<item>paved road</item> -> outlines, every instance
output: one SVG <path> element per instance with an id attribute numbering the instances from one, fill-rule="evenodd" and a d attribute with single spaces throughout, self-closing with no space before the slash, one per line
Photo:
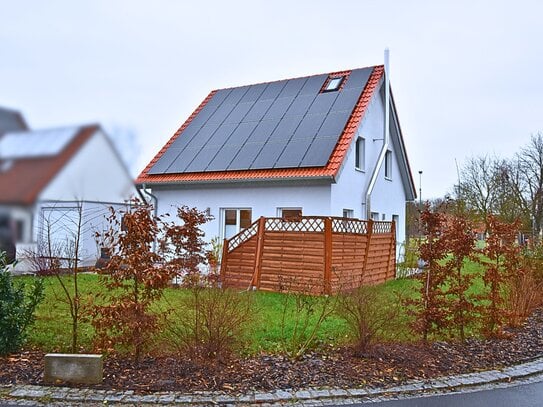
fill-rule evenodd
<path id="1" fill-rule="evenodd" d="M 441 407 L 483 407 L 487 406 L 496 407 L 539 407 L 543 406 L 543 382 L 536 382 L 538 383 L 522 384 L 517 386 L 465 393 L 459 393 L 401 400 L 386 401 L 377 403 L 378 406 L 389 407 L 432 407 L 436 406 Z"/>

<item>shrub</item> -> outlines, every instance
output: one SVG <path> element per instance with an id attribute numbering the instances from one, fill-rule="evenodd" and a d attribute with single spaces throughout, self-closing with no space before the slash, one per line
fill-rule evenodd
<path id="1" fill-rule="evenodd" d="M 402 312 L 402 301 L 400 295 L 392 296 L 384 296 L 376 286 L 362 286 L 351 292 L 339 295 L 337 310 L 337 315 L 346 321 L 351 334 L 355 340 L 354 346 L 355 352 L 358 356 L 362 356 L 366 355 L 375 341 L 381 336 L 388 335 L 395 330 L 400 322 L 399 318 Z"/>
<path id="2" fill-rule="evenodd" d="M 247 344 L 248 336 L 255 314 L 253 296 L 250 292 L 239 293 L 231 289 L 200 285 L 188 289 L 188 295 L 182 298 L 170 316 L 177 321 L 169 325 L 167 329 L 171 340 L 179 353 L 193 357 L 208 359 L 224 360 Z"/>
<path id="3" fill-rule="evenodd" d="M 280 283 L 281 292 L 284 293 L 282 300 L 281 325 L 281 346 L 284 353 L 290 358 L 296 360 L 303 356 L 307 351 L 313 347 L 318 331 L 326 319 L 335 312 L 338 296 L 320 296 L 310 295 L 319 291 L 314 289 L 315 284 L 303 284 L 297 281 L 297 278 L 290 279 L 284 279 Z M 288 324 L 288 321 L 294 321 L 293 325 Z"/>
<path id="4" fill-rule="evenodd" d="M 0 254 L 0 355 L 4 355 L 18 351 L 24 344 L 26 337 L 26 330 L 34 321 L 34 312 L 36 307 L 43 298 L 44 288 L 42 279 L 34 278 L 29 287 L 26 287 L 22 284 L 14 284 L 12 275 L 9 271 L 5 270 L 4 263 L 3 253 Z"/>

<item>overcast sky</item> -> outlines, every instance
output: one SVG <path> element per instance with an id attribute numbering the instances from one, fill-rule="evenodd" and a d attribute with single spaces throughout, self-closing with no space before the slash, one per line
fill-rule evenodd
<path id="1" fill-rule="evenodd" d="M 382 64 L 384 48 L 390 47 L 391 83 L 417 190 L 422 169 L 422 198 L 442 196 L 451 190 L 457 178 L 455 160 L 461 165 L 468 156 L 486 154 L 509 157 L 528 141 L 531 135 L 543 130 L 543 2 L 534 0 L 500 1 L 456 0 L 452 1 L 316 0 L 181 1 L 167 0 L 140 1 L 0 0 L 0 106 L 21 110 L 32 128 L 99 122 L 120 140 L 125 156 L 131 157 L 133 174 L 139 173 L 209 92 L 214 89 Z M 136 137 L 128 144 L 130 133 Z"/>

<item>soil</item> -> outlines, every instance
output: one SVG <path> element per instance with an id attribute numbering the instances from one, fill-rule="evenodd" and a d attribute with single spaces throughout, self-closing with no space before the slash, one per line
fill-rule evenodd
<path id="1" fill-rule="evenodd" d="M 138 364 L 128 358 L 120 356 L 107 356 L 104 365 L 104 380 L 101 385 L 91 386 L 99 389 L 130 390 L 140 393 L 156 391 L 174 391 L 185 392 L 221 390 L 230 393 L 242 393 L 253 390 L 294 389 L 313 387 L 357 387 L 362 386 L 383 387 L 400 384 L 409 380 L 434 378 L 440 376 L 464 373 L 501 367 L 519 363 L 543 356 L 543 309 L 538 309 L 521 328 L 507 330 L 507 337 L 488 340 L 470 339 L 465 343 L 438 342 L 427 345 L 420 343 L 407 344 L 403 343 L 381 344 L 375 346 L 370 355 L 358 358 L 350 348 L 332 348 L 307 355 L 297 362 L 281 356 L 263 354 L 249 358 L 235 359 L 220 363 L 204 363 L 185 358 L 163 357 L 147 357 Z M 27 350 L 21 353 L 0 358 L 0 385 L 19 384 L 43 384 L 43 351 Z"/>

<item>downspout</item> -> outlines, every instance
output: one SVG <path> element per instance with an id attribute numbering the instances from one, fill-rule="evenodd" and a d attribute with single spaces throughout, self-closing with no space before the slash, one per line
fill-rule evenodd
<path id="1" fill-rule="evenodd" d="M 384 106 L 385 104 L 385 112 L 383 136 L 383 144 L 369 182 L 366 194 L 366 219 L 371 219 L 371 196 L 377 180 L 379 172 L 381 168 L 389 146 L 390 132 L 389 121 L 390 123 L 390 97 L 389 74 L 389 51 L 387 47 L 384 52 L 384 75 L 385 97 Z"/>
<path id="2" fill-rule="evenodd" d="M 143 200 L 146 204 L 147 203 L 147 199 L 145 199 L 144 194 L 150 197 L 151 198 L 155 216 L 159 215 L 158 214 L 158 207 L 157 209 L 158 202 L 158 198 L 153 194 L 147 190 L 146 185 L 147 184 L 142 184 L 142 188 L 137 190 L 140 196 Z"/>

